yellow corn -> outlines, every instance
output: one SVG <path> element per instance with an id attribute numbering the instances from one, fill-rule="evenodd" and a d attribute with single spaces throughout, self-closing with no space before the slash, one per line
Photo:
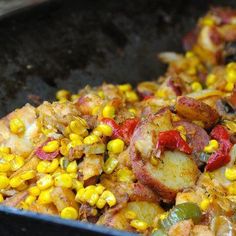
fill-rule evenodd
<path id="1" fill-rule="evenodd" d="M 147 223 L 143 221 L 135 219 L 131 221 L 130 224 L 132 227 L 139 231 L 145 231 L 148 227 Z"/>
<path id="2" fill-rule="evenodd" d="M 56 95 L 56 99 L 58 100 L 62 100 L 66 99 L 66 100 L 70 98 L 70 92 L 67 90 L 63 90 L 65 89 L 57 91 Z"/>
<path id="3" fill-rule="evenodd" d="M 40 173 L 47 173 L 47 169 L 50 164 L 50 162 L 48 161 L 40 161 L 37 166 L 37 171 Z"/>
<path id="4" fill-rule="evenodd" d="M 116 199 L 113 193 L 107 190 L 106 190 L 102 193 L 101 198 L 105 200 L 106 200 L 107 204 L 111 207 L 115 205 L 116 203 Z"/>
<path id="5" fill-rule="evenodd" d="M 33 186 L 28 189 L 29 194 L 36 197 L 37 196 L 40 194 L 40 190 L 38 186 Z"/>
<path id="6" fill-rule="evenodd" d="M 126 96 L 126 100 L 129 102 L 134 102 L 138 101 L 139 98 L 138 97 L 137 93 L 133 91 L 126 91 L 125 96 Z"/>
<path id="7" fill-rule="evenodd" d="M 1 175 L 0 176 L 0 190 L 3 189 L 5 189 L 9 184 L 9 180 L 7 176 Z"/>
<path id="8" fill-rule="evenodd" d="M 76 94 L 72 94 L 71 96 L 71 100 L 72 102 L 77 101 L 80 97 L 80 95 Z"/>
<path id="9" fill-rule="evenodd" d="M 25 126 L 22 120 L 17 118 L 13 119 L 11 119 L 9 124 L 10 128 L 10 131 L 15 134 L 22 134 L 25 130 Z"/>
<path id="10" fill-rule="evenodd" d="M 64 156 L 68 156 L 69 152 L 68 149 L 69 147 L 68 146 L 63 144 L 59 149 L 61 154 Z"/>
<path id="11" fill-rule="evenodd" d="M 109 125 L 103 124 L 101 124 L 97 126 L 95 130 L 99 131 L 105 136 L 111 136 L 113 132 L 111 127 Z"/>
<path id="12" fill-rule="evenodd" d="M 100 141 L 99 137 L 93 134 L 90 135 L 85 138 L 84 138 L 83 142 L 85 143 L 83 144 L 92 144 L 96 143 Z"/>
<path id="13" fill-rule="evenodd" d="M 74 148 L 83 144 L 83 142 L 81 140 L 77 139 L 78 140 L 74 140 L 69 143 L 68 144 L 66 148 L 67 148 L 67 151 L 68 153 L 71 148 Z"/>
<path id="14" fill-rule="evenodd" d="M 132 108 L 131 108 L 127 110 L 131 113 L 132 113 L 133 116 L 136 116 L 137 114 L 137 113 L 136 109 Z"/>
<path id="15" fill-rule="evenodd" d="M 52 189 L 51 188 L 46 190 L 41 191 L 39 196 L 38 199 L 38 203 L 41 204 L 48 204 L 52 202 L 51 193 Z"/>
<path id="16" fill-rule="evenodd" d="M 205 145 L 204 152 L 211 153 L 217 150 L 219 146 L 219 144 L 217 140 L 212 139 L 212 141 L 211 139 L 209 143 L 206 147 Z"/>
<path id="17" fill-rule="evenodd" d="M 225 88 L 226 91 L 231 92 L 234 88 L 234 84 L 236 83 L 231 82 L 227 82 Z"/>
<path id="18" fill-rule="evenodd" d="M 208 208 L 211 202 L 209 198 L 204 198 L 200 203 L 200 205 L 199 205 L 201 209 L 201 210 L 206 211 Z"/>
<path id="19" fill-rule="evenodd" d="M 205 26 L 212 26 L 216 23 L 215 22 L 214 18 L 210 17 L 211 16 L 207 16 L 202 19 L 201 20 L 201 24 Z"/>
<path id="20" fill-rule="evenodd" d="M 227 66 L 226 71 L 226 78 L 227 82 L 232 83 L 236 83 L 236 68 L 230 67 L 232 66 Z"/>
<path id="21" fill-rule="evenodd" d="M 195 56 L 195 54 L 191 51 L 187 51 L 185 55 L 186 58 L 191 58 Z"/>
<path id="22" fill-rule="evenodd" d="M 22 172 L 19 176 L 22 180 L 26 181 L 27 180 L 33 179 L 36 175 L 36 172 L 33 170 L 30 170 Z"/>
<path id="23" fill-rule="evenodd" d="M 195 92 L 202 90 L 202 85 L 198 82 L 193 82 L 191 85 L 192 90 Z"/>
<path id="24" fill-rule="evenodd" d="M 38 180 L 36 184 L 37 184 L 37 185 L 40 190 L 44 190 L 50 188 L 52 185 L 53 187 L 54 182 L 52 176 L 48 174 L 44 176 Z"/>
<path id="25" fill-rule="evenodd" d="M 72 182 L 72 188 L 76 190 L 78 193 L 79 189 L 83 188 L 83 183 L 77 180 L 78 179 L 73 179 Z"/>
<path id="26" fill-rule="evenodd" d="M 63 157 L 59 159 L 61 160 L 59 162 L 62 169 L 66 169 L 69 163 L 69 162 L 68 158 Z"/>
<path id="27" fill-rule="evenodd" d="M 109 141 L 107 145 L 108 152 L 109 150 L 112 153 L 118 154 L 122 152 L 124 148 L 124 141 L 120 139 L 116 139 Z"/>
<path id="28" fill-rule="evenodd" d="M 94 206 L 98 200 L 99 199 L 99 195 L 91 189 L 92 190 L 89 190 L 85 189 L 85 192 L 83 198 L 84 196 L 85 201 L 89 203 L 90 206 Z"/>
<path id="29" fill-rule="evenodd" d="M 235 133 L 236 133 L 236 122 L 235 122 L 228 120 L 224 120 L 224 124 L 226 125 L 229 130 Z"/>
<path id="30" fill-rule="evenodd" d="M 217 78 L 215 74 L 209 74 L 206 78 L 206 83 L 207 87 L 211 87 L 209 86 L 214 85 L 215 81 L 216 83 Z"/>
<path id="31" fill-rule="evenodd" d="M 10 163 L 3 160 L 0 160 L 0 172 L 6 172 L 10 170 L 11 168 L 11 167 Z"/>
<path id="32" fill-rule="evenodd" d="M 99 106 L 94 106 L 92 109 L 92 114 L 93 116 L 97 116 L 99 114 L 100 110 L 101 107 Z"/>
<path id="33" fill-rule="evenodd" d="M 28 185 L 24 182 L 22 182 L 17 188 L 16 186 L 16 190 L 19 191 L 23 191 L 27 189 L 28 187 Z"/>
<path id="34" fill-rule="evenodd" d="M 108 118 L 114 118 L 115 116 L 115 107 L 110 105 L 106 105 L 103 109 L 102 113 L 103 117 Z"/>
<path id="35" fill-rule="evenodd" d="M 11 154 L 7 154 L 1 153 L 2 158 L 6 161 L 9 162 L 13 160 L 14 160 L 15 157 L 19 155 Z"/>
<path id="36" fill-rule="evenodd" d="M 55 177 L 55 186 L 58 186 L 67 188 L 71 188 L 72 186 L 72 177 L 68 174 L 64 173 L 66 174 L 61 174 Z"/>
<path id="37" fill-rule="evenodd" d="M 51 141 L 49 141 L 45 146 L 44 145 L 42 149 L 44 149 L 42 150 L 48 153 L 54 152 L 59 149 L 59 141 L 55 140 Z"/>
<path id="38" fill-rule="evenodd" d="M 137 216 L 135 212 L 130 210 L 127 210 L 125 213 L 125 217 L 130 220 L 132 220 L 136 218 Z"/>
<path id="39" fill-rule="evenodd" d="M 156 97 L 161 98 L 167 98 L 168 96 L 167 91 L 164 89 L 158 89 L 156 93 L 155 94 Z"/>
<path id="40" fill-rule="evenodd" d="M 16 154 L 14 159 L 10 161 L 11 169 L 11 171 L 15 171 L 21 168 L 24 164 L 24 158 L 20 156 L 17 155 Z"/>
<path id="41" fill-rule="evenodd" d="M 30 196 L 27 196 L 26 200 L 25 198 L 25 203 L 29 205 L 31 205 L 36 199 L 36 197 L 34 196 L 28 195 Z"/>
<path id="42" fill-rule="evenodd" d="M 132 90 L 132 88 L 131 84 L 120 84 L 122 85 L 118 85 L 119 90 L 123 92 L 126 92 Z"/>
<path id="43" fill-rule="evenodd" d="M 229 180 L 233 181 L 236 180 L 236 168 L 226 168 L 225 171 L 225 177 Z"/>
<path id="44" fill-rule="evenodd" d="M 160 213 L 159 219 L 161 220 L 165 220 L 163 219 L 167 218 L 168 214 L 168 212 L 165 212 L 161 214 Z"/>
<path id="45" fill-rule="evenodd" d="M 47 174 L 48 173 L 51 173 L 55 171 L 58 167 L 59 166 L 59 162 L 58 159 L 54 158 L 56 159 L 54 159 L 50 162 L 49 163 L 49 164 L 46 169 Z"/>
<path id="46" fill-rule="evenodd" d="M 101 198 L 100 197 L 96 203 L 96 207 L 100 209 L 102 209 L 106 204 L 106 200 L 105 200 Z"/>
<path id="47" fill-rule="evenodd" d="M 229 195 L 236 195 L 236 182 L 234 182 L 227 187 L 227 188 Z"/>
<path id="48" fill-rule="evenodd" d="M 103 99 L 105 98 L 105 95 L 103 91 L 98 91 L 98 96 Z"/>
<path id="49" fill-rule="evenodd" d="M 24 183 L 24 181 L 18 176 L 14 176 L 16 177 L 11 178 L 9 183 L 12 188 L 16 188 L 20 186 L 20 185 Z"/>
<path id="50" fill-rule="evenodd" d="M 60 216 L 61 214 L 61 218 L 65 219 L 76 220 L 78 217 L 78 212 L 75 208 L 71 207 L 67 207 L 62 210 Z"/>
<path id="51" fill-rule="evenodd" d="M 118 164 L 118 160 L 117 159 L 113 157 L 109 157 L 106 161 L 103 167 L 104 172 L 107 174 L 111 174 L 114 170 Z"/>
<path id="52" fill-rule="evenodd" d="M 0 193 L 0 203 L 4 201 L 3 195 Z"/>
<path id="53" fill-rule="evenodd" d="M 80 140 L 81 141 L 84 139 L 79 135 L 74 133 L 70 133 L 72 134 L 69 134 L 69 137 L 71 141 L 76 140 Z"/>
<path id="54" fill-rule="evenodd" d="M 105 187 L 101 184 L 97 184 L 96 189 L 95 187 L 96 194 L 97 192 L 100 196 L 102 193 L 105 189 Z"/>
<path id="55" fill-rule="evenodd" d="M 69 127 L 73 133 L 77 134 L 83 137 L 87 136 L 88 133 L 87 128 L 88 128 L 87 123 L 84 119 L 80 118 L 77 118 L 77 119 L 70 122 Z"/>
<path id="56" fill-rule="evenodd" d="M 74 162 L 70 162 L 67 167 L 66 170 L 66 171 L 70 173 L 74 173 L 77 172 L 77 165 L 76 161 L 72 161 Z"/>
<path id="57" fill-rule="evenodd" d="M 132 182 L 135 178 L 133 172 L 126 167 L 123 168 L 119 170 L 118 169 L 117 176 L 118 181 L 123 182 Z"/>
<path id="58" fill-rule="evenodd" d="M 85 202 L 84 195 L 86 190 L 84 189 L 86 188 L 80 188 L 77 193 L 75 199 L 77 202 Z"/>
<path id="59" fill-rule="evenodd" d="M 2 146 L 0 148 L 0 153 L 9 154 L 11 153 L 11 148 L 10 147 Z"/>
<path id="60" fill-rule="evenodd" d="M 157 156 L 156 158 L 153 154 L 150 158 L 150 161 L 152 165 L 157 166 L 159 162 L 157 158 Z"/>

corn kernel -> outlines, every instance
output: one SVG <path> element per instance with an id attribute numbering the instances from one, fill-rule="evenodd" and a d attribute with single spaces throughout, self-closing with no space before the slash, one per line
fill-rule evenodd
<path id="1" fill-rule="evenodd" d="M 185 55 L 186 58 L 191 58 L 195 56 L 195 54 L 191 51 L 187 51 Z"/>
<path id="2" fill-rule="evenodd" d="M 72 132 L 77 134 L 83 137 L 87 136 L 88 132 L 87 129 L 88 125 L 87 127 L 87 122 L 85 120 L 81 118 L 77 118 L 77 119 L 70 122 L 69 126 Z"/>
<path id="3" fill-rule="evenodd" d="M 91 112 L 93 116 L 97 116 L 99 113 L 101 107 L 99 106 L 95 106 L 92 108 L 92 112 Z"/>
<path id="4" fill-rule="evenodd" d="M 200 203 L 200 205 L 199 205 L 201 209 L 201 210 L 206 211 L 208 208 L 211 202 L 210 199 L 206 198 L 204 198 Z"/>
<path id="5" fill-rule="evenodd" d="M 11 169 L 11 171 L 15 171 L 21 168 L 24 164 L 24 158 L 20 156 L 16 155 L 14 159 L 10 161 Z"/>
<path id="6" fill-rule="evenodd" d="M 24 182 L 22 182 L 17 188 L 16 186 L 16 190 L 19 191 L 23 191 L 27 189 L 28 187 L 28 185 Z"/>
<path id="7" fill-rule="evenodd" d="M 68 150 L 68 146 L 66 145 L 62 145 L 59 149 L 61 154 L 64 156 L 68 156 L 69 152 Z"/>
<path id="8" fill-rule="evenodd" d="M 226 69 L 226 78 L 227 82 L 232 83 L 236 83 L 236 68 L 230 68 L 230 67 Z"/>
<path id="9" fill-rule="evenodd" d="M 137 114 L 137 113 L 136 109 L 132 108 L 131 108 L 127 110 L 131 113 L 132 113 L 133 116 L 136 116 Z"/>
<path id="10" fill-rule="evenodd" d="M 119 90 L 123 92 L 131 91 L 132 90 L 132 86 L 129 84 L 120 84 L 122 85 L 118 85 Z"/>
<path id="11" fill-rule="evenodd" d="M 157 166 L 159 162 L 157 158 L 153 155 L 150 157 L 150 161 L 153 166 Z"/>
<path id="12" fill-rule="evenodd" d="M 168 214 L 168 212 L 165 212 L 161 214 L 160 213 L 159 219 L 161 220 L 165 220 L 163 219 L 167 218 Z"/>
<path id="13" fill-rule="evenodd" d="M 78 217 L 78 212 L 75 208 L 71 207 L 67 207 L 62 210 L 60 216 L 61 214 L 61 218 L 65 219 L 76 220 Z"/>
<path id="14" fill-rule="evenodd" d="M 83 188 L 83 183 L 77 180 L 78 179 L 73 179 L 72 182 L 72 189 L 75 189 L 78 193 L 79 189 Z"/>
<path id="15" fill-rule="evenodd" d="M 167 98 L 168 96 L 167 91 L 164 89 L 158 89 L 156 93 L 155 94 L 156 97 L 161 98 Z"/>
<path id="16" fill-rule="evenodd" d="M 30 170 L 22 172 L 19 176 L 22 180 L 26 181 L 27 180 L 33 179 L 36 175 L 36 172 L 33 170 Z"/>
<path id="17" fill-rule="evenodd" d="M 100 197 L 96 203 L 96 207 L 100 209 L 102 209 L 106 204 L 106 200 L 105 200 L 101 198 Z"/>
<path id="18" fill-rule="evenodd" d="M 128 102 L 134 102 L 138 101 L 139 98 L 138 97 L 137 93 L 133 91 L 128 91 L 125 93 L 126 99 Z"/>
<path id="19" fill-rule="evenodd" d="M 98 91 L 98 96 L 103 99 L 105 98 L 105 95 L 103 91 Z"/>
<path id="20" fill-rule="evenodd" d="M 84 189 L 86 188 L 83 188 L 79 189 L 75 197 L 75 200 L 78 202 L 85 202 L 84 195 L 86 190 Z"/>
<path id="21" fill-rule="evenodd" d="M 38 186 L 33 186 L 28 189 L 29 194 L 36 197 L 37 196 L 40 194 L 40 190 Z"/>
<path id="22" fill-rule="evenodd" d="M 234 182 L 227 187 L 227 188 L 229 195 L 236 195 L 236 182 Z"/>
<path id="23" fill-rule="evenodd" d="M 123 140 L 119 139 L 116 139 L 109 141 L 107 145 L 108 152 L 109 151 L 113 153 L 118 154 L 122 152 L 124 148 L 124 144 Z"/>
<path id="24" fill-rule="evenodd" d="M 4 201 L 3 195 L 0 193 L 0 203 Z"/>
<path id="25" fill-rule="evenodd" d="M 117 176 L 118 181 L 123 182 L 132 182 L 135 178 L 133 172 L 126 167 L 123 168 L 119 170 L 118 169 Z"/>
<path id="26" fill-rule="evenodd" d="M 76 94 L 72 94 L 71 96 L 71 100 L 72 102 L 77 101 L 80 97 L 80 95 Z"/>
<path id="27" fill-rule="evenodd" d="M 101 198 L 105 200 L 106 200 L 107 204 L 111 207 L 115 205 L 116 203 L 116 199 L 113 193 L 107 190 L 106 190 L 102 193 Z"/>
<path id="28" fill-rule="evenodd" d="M 38 199 L 38 203 L 41 204 L 48 204 L 52 202 L 51 193 L 52 189 L 51 188 L 46 190 L 41 191 L 39 196 Z"/>
<path id="29" fill-rule="evenodd" d="M 99 199 L 99 195 L 95 192 L 92 190 L 86 190 L 84 194 L 84 199 L 88 202 L 90 206 L 94 206 L 98 200 Z"/>
<path id="30" fill-rule="evenodd" d="M 100 196 L 102 193 L 105 189 L 105 187 L 103 185 L 99 184 L 98 183 L 95 189 L 96 193 L 98 193 Z"/>
<path id="31" fill-rule="evenodd" d="M 148 227 L 147 223 L 143 221 L 135 219 L 136 220 L 132 220 L 130 223 L 130 225 L 134 228 L 139 231 L 145 231 Z"/>
<path id="32" fill-rule="evenodd" d="M 229 180 L 233 181 L 236 180 L 236 168 L 226 168 L 225 171 L 225 177 Z"/>
<path id="33" fill-rule="evenodd" d="M 109 157 L 106 161 L 103 167 L 104 172 L 107 174 L 111 174 L 114 170 L 118 164 L 118 160 L 117 159 L 113 157 Z"/>
<path id="34" fill-rule="evenodd" d="M 59 163 L 60 161 L 60 165 L 62 169 L 66 169 L 69 163 L 69 160 L 67 158 L 64 157 L 60 158 L 60 159 Z"/>
<path id="35" fill-rule="evenodd" d="M 2 146 L 0 148 L 0 153 L 9 154 L 11 153 L 11 148 L 10 147 Z"/>
<path id="36" fill-rule="evenodd" d="M 36 197 L 34 196 L 28 195 L 30 196 L 27 196 L 26 200 L 25 198 L 25 203 L 29 205 L 31 205 L 36 199 Z"/>
<path id="37" fill-rule="evenodd" d="M 99 131 L 105 136 L 111 136 L 113 132 L 111 127 L 109 125 L 103 124 L 101 124 L 97 126 L 95 130 Z"/>
<path id="38" fill-rule="evenodd" d="M 191 85 L 192 90 L 195 92 L 202 90 L 202 85 L 198 82 L 193 82 Z"/>
<path id="39" fill-rule="evenodd" d="M 90 135 L 85 138 L 84 138 L 83 142 L 85 143 L 83 144 L 92 144 L 96 143 L 100 141 L 99 137 L 93 134 Z"/>
<path id="40" fill-rule="evenodd" d="M 225 85 L 225 90 L 229 92 L 231 92 L 234 88 L 234 83 L 230 82 L 227 82 L 226 87 Z"/>
<path id="41" fill-rule="evenodd" d="M 81 141 L 84 139 L 79 135 L 74 133 L 70 133 L 72 134 L 69 134 L 69 137 L 71 141 L 76 140 L 80 140 Z"/>
<path id="42" fill-rule="evenodd" d="M 77 165 L 76 161 L 72 161 L 74 162 L 69 163 L 66 169 L 66 171 L 70 173 L 74 173 L 77 172 Z"/>
<path id="43" fill-rule="evenodd" d="M 66 99 L 66 100 L 70 98 L 70 92 L 67 90 L 63 90 L 65 89 L 57 91 L 56 95 L 56 99 L 59 100 L 61 100 Z"/>
<path id="44" fill-rule="evenodd" d="M 219 144 L 217 140 L 212 139 L 212 141 L 211 139 L 209 143 L 206 147 L 205 145 L 204 152 L 211 153 L 217 150 L 219 146 Z"/>
<path id="45" fill-rule="evenodd" d="M 16 188 L 20 186 L 20 185 L 24 183 L 24 181 L 18 176 L 14 176 L 16 177 L 11 178 L 9 183 L 12 188 Z"/>
<path id="46" fill-rule="evenodd" d="M 209 74 L 206 78 L 206 83 L 207 87 L 209 87 L 215 83 L 217 79 L 216 75 L 214 74 Z"/>
<path id="47" fill-rule="evenodd" d="M 77 172 L 72 173 L 74 172 L 68 174 L 70 175 L 72 179 L 77 179 L 78 175 Z"/>
<path id="48" fill-rule="evenodd" d="M 137 216 L 135 212 L 130 210 L 127 210 L 125 213 L 125 217 L 130 220 L 132 220 L 136 218 Z"/>
<path id="49" fill-rule="evenodd" d="M 50 141 L 45 145 L 44 145 L 42 149 L 44 149 L 42 150 L 48 153 L 54 152 L 59 149 L 59 141 L 55 140 L 51 141 Z"/>
<path id="50" fill-rule="evenodd" d="M 83 142 L 82 141 L 78 139 L 79 140 L 74 140 L 69 143 L 68 144 L 66 148 L 67 148 L 67 152 L 69 152 L 70 149 L 73 148 L 77 147 L 83 144 Z"/>
<path id="51" fill-rule="evenodd" d="M 37 185 L 40 190 L 44 190 L 50 188 L 52 185 L 53 187 L 54 182 L 52 176 L 48 174 L 44 176 L 38 180 L 36 184 L 37 184 Z"/>
<path id="52" fill-rule="evenodd" d="M 207 16 L 202 19 L 201 20 L 201 24 L 205 26 L 212 26 L 216 23 L 215 22 L 214 18 L 210 17 L 211 16 Z"/>
<path id="53" fill-rule="evenodd" d="M 73 187 L 72 186 L 72 177 L 68 174 L 64 173 L 66 174 L 61 174 L 55 177 L 55 186 L 69 188 Z"/>
<path id="54" fill-rule="evenodd" d="M 108 118 L 114 118 L 115 116 L 115 107 L 111 106 L 112 105 L 107 105 L 103 108 L 102 113 L 103 117 Z"/>
<path id="55" fill-rule="evenodd" d="M 25 126 L 22 120 L 17 118 L 13 119 L 11 119 L 9 124 L 10 128 L 10 131 L 15 134 L 22 134 L 25 130 Z"/>
<path id="56" fill-rule="evenodd" d="M 7 176 L 1 175 L 0 176 L 0 189 L 5 189 L 9 184 L 9 180 Z"/>
<path id="57" fill-rule="evenodd" d="M 10 163 L 3 160 L 0 160 L 0 172 L 5 172 L 9 171 L 11 167 Z"/>
<path id="58" fill-rule="evenodd" d="M 47 173 L 47 169 L 50 164 L 49 161 L 40 161 L 37 166 L 37 168 L 36 168 L 39 173 Z"/>
<path id="59" fill-rule="evenodd" d="M 54 159 L 50 162 L 49 163 L 49 164 L 46 168 L 46 172 L 48 173 L 52 173 L 58 168 L 59 164 L 59 163 L 58 159 Z"/>

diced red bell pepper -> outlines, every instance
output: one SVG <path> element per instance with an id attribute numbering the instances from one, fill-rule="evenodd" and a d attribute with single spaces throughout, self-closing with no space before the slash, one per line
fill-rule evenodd
<path id="1" fill-rule="evenodd" d="M 158 141 L 156 147 L 156 148 L 161 150 L 162 153 L 165 149 L 167 149 L 173 150 L 177 149 L 185 153 L 190 154 L 192 153 L 192 149 L 189 145 L 181 136 L 179 131 L 175 130 L 170 130 L 168 131 L 164 131 L 159 133 L 158 137 Z"/>
<path id="2" fill-rule="evenodd" d="M 121 125 L 119 125 L 113 120 L 115 119 L 107 118 L 103 118 L 101 121 L 106 124 L 110 126 L 112 128 L 113 132 L 112 138 L 119 138 L 123 139 L 126 143 L 129 143 L 132 136 L 135 128 L 137 125 L 139 121 L 139 119 L 137 118 L 128 119 L 124 121 Z"/>
<path id="3" fill-rule="evenodd" d="M 55 152 L 48 153 L 44 151 L 43 150 L 43 146 L 44 146 L 49 142 L 55 140 L 52 138 L 48 138 L 46 142 L 45 142 L 40 146 L 36 149 L 35 154 L 39 159 L 44 160 L 49 160 L 49 161 L 54 159 L 55 158 L 59 155 L 59 150 L 53 151 Z"/>
<path id="4" fill-rule="evenodd" d="M 223 166 L 229 162 L 230 160 L 230 158 L 229 153 L 232 146 L 232 144 L 229 139 L 229 135 L 227 130 L 224 126 L 220 125 L 217 125 L 212 131 L 210 136 L 218 141 L 220 146 L 218 150 L 211 154 L 211 155 L 208 160 L 206 167 L 206 170 L 209 171 L 213 171 Z"/>

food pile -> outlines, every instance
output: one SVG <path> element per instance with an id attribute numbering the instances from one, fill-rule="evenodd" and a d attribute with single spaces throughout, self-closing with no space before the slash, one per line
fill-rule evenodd
<path id="1" fill-rule="evenodd" d="M 65 219 L 85 221 L 132 232 L 157 236 L 192 235 L 196 236 L 235 235 L 236 209 L 236 86 L 236 11 L 228 8 L 212 8 L 204 17 L 200 18 L 195 29 L 184 37 L 183 44 L 186 50 L 185 54 L 166 52 L 159 54 L 160 60 L 169 65 L 166 73 L 155 81 L 141 82 L 135 89 L 129 84 L 114 85 L 109 83 L 92 89 L 89 85 L 74 95 L 65 90 L 58 91 L 56 95 L 58 101 L 51 103 L 45 102 L 36 108 L 28 104 L 16 110 L 0 120 L 0 198 L 1 204 L 35 212 L 59 216 Z"/>

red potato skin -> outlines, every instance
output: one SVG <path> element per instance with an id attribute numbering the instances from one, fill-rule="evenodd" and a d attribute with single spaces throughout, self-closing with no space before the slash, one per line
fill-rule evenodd
<path id="1" fill-rule="evenodd" d="M 182 121 L 178 121 L 173 123 L 174 127 L 181 126 L 182 126 L 185 128 L 187 135 L 188 142 L 193 149 L 193 152 L 199 152 L 203 150 L 205 146 L 209 143 L 210 138 L 206 131 L 204 129 L 197 125 L 184 120 Z"/>
<path id="2" fill-rule="evenodd" d="M 177 98 L 176 104 L 176 108 L 177 114 L 181 115 L 183 117 L 192 121 L 193 120 L 202 121 L 204 124 L 204 128 L 208 129 L 209 128 L 216 124 L 219 119 L 219 115 L 216 110 L 212 108 L 208 105 L 205 103 L 186 96 L 182 96 L 182 97 Z"/>

